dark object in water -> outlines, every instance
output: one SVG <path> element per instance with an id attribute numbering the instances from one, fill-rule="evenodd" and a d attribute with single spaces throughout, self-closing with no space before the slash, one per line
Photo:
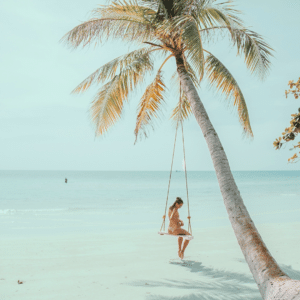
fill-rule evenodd
<path id="1" fill-rule="evenodd" d="M 65 183 L 67 183 L 67 178 L 65 178 Z"/>
<path id="2" fill-rule="evenodd" d="M 23 282 L 19 280 L 18 279 L 18 284 L 23 284 Z"/>

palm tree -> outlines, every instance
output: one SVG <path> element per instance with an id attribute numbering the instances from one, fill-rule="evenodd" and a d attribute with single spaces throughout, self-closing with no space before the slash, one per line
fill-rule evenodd
<path id="1" fill-rule="evenodd" d="M 101 6 L 93 11 L 94 17 L 76 27 L 66 34 L 62 40 L 74 48 L 104 41 L 110 38 L 117 38 L 135 45 L 137 49 L 102 66 L 76 87 L 74 93 L 85 92 L 93 83 L 103 83 L 92 102 L 91 115 L 96 127 L 96 135 L 101 135 L 120 118 L 123 106 L 129 95 L 145 78 L 145 76 L 154 72 L 154 54 L 162 54 L 165 59 L 156 72 L 153 82 L 148 85 L 140 101 L 135 131 L 136 138 L 143 135 L 147 136 L 147 129 L 157 117 L 165 100 L 164 93 L 166 87 L 163 78 L 163 67 L 168 60 L 174 57 L 177 69 L 176 75 L 181 87 L 181 100 L 173 110 L 172 119 L 185 120 L 192 112 L 202 131 L 210 152 L 223 198 L 231 223 L 239 244 L 259 289 L 263 299 L 300 299 L 300 281 L 292 280 L 280 268 L 266 247 L 251 218 L 244 204 L 231 172 L 227 158 L 218 136 L 210 121 L 198 94 L 197 89 L 205 76 L 216 89 L 226 95 L 226 97 L 237 110 L 240 122 L 246 135 L 253 136 L 245 100 L 236 80 L 220 60 L 203 46 L 216 34 L 228 37 L 230 41 L 237 49 L 237 54 L 244 56 L 246 66 L 253 73 L 263 78 L 267 75 L 270 64 L 271 48 L 265 43 L 260 35 L 246 28 L 238 16 L 239 12 L 232 5 L 230 0 L 220 4 L 212 0 L 121 0 L 110 5 Z"/>

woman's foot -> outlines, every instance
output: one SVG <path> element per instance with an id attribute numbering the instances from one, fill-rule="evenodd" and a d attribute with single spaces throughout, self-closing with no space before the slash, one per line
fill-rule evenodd
<path id="1" fill-rule="evenodd" d="M 184 257 L 184 253 L 182 251 L 178 251 L 178 254 L 181 259 L 185 258 Z"/>

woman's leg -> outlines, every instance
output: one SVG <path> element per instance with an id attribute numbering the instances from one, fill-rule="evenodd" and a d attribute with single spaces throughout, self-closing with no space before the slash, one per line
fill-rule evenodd
<path id="1" fill-rule="evenodd" d="M 186 239 L 185 240 L 183 244 L 182 250 L 181 251 L 182 255 L 182 259 L 184 256 L 184 252 L 190 241 Z"/>
<path id="2" fill-rule="evenodd" d="M 178 244 L 179 248 L 178 252 L 178 256 L 182 259 L 184 258 L 184 252 L 189 242 L 189 240 L 185 240 L 184 243 L 183 242 L 183 237 L 178 237 Z M 175 235 L 192 235 L 189 232 L 181 228 L 179 228 L 173 231 L 174 236 Z M 183 243 L 183 247 L 182 248 L 182 243 Z"/>
<path id="3" fill-rule="evenodd" d="M 182 248 L 183 237 L 179 237 L 178 239 L 178 243 L 179 247 L 178 255 L 182 260 L 184 257 L 184 252 L 186 248 L 189 243 L 189 240 L 185 239 L 184 243 Z M 177 228 L 179 229 L 174 230 L 173 234 L 176 235 L 192 235 L 189 232 L 181 228 Z"/>
<path id="4" fill-rule="evenodd" d="M 181 259 L 181 250 L 183 239 L 184 238 L 180 237 L 178 239 L 178 255 Z"/>

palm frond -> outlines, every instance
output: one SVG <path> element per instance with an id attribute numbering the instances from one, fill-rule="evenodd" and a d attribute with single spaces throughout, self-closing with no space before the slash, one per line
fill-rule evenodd
<path id="1" fill-rule="evenodd" d="M 162 103 L 164 101 L 163 97 L 163 93 L 165 89 L 165 85 L 162 79 L 161 71 L 158 72 L 153 82 L 147 87 L 145 92 L 142 97 L 138 108 L 138 112 L 136 125 L 134 133 L 136 137 L 135 144 L 141 133 L 145 138 L 148 135 L 147 130 L 147 126 L 153 126 L 153 121 L 158 118 L 158 113 Z"/>
<path id="2" fill-rule="evenodd" d="M 177 125 L 177 122 L 182 122 L 189 117 L 192 112 L 190 104 L 186 96 L 182 90 L 181 93 L 181 98 L 178 102 L 176 106 L 173 110 L 172 113 L 171 118 Z"/>
<path id="3" fill-rule="evenodd" d="M 96 95 L 92 103 L 91 110 L 90 108 L 92 121 L 96 127 L 95 136 L 101 135 L 107 131 L 110 126 L 111 126 L 120 118 L 123 106 L 123 99 L 118 95 L 121 91 L 118 89 L 120 77 L 121 76 L 117 75 L 111 81 L 102 86 L 98 93 Z"/>
<path id="4" fill-rule="evenodd" d="M 214 26 L 216 27 L 207 28 L 199 31 L 203 37 L 205 33 L 209 37 L 213 33 L 219 33 L 224 30 L 230 33 L 233 45 L 237 47 L 237 51 L 238 55 L 244 55 L 246 65 L 250 72 L 258 76 L 262 79 L 264 79 L 268 73 L 271 65 L 270 58 L 273 56 L 272 51 L 275 51 L 263 40 L 262 36 L 255 32 L 244 28 L 239 28 L 228 26 Z"/>
<path id="5" fill-rule="evenodd" d="M 202 80 L 204 72 L 204 56 L 202 43 L 200 34 L 197 25 L 192 18 L 190 20 L 186 22 L 183 26 L 182 39 L 186 48 L 185 52 L 188 60 L 190 61 L 193 68 L 196 72 L 200 81 Z"/>
<path id="6" fill-rule="evenodd" d="M 75 49 L 81 45 L 84 47 L 94 42 L 101 42 L 109 38 L 120 38 L 123 40 L 141 42 L 154 38 L 154 29 L 152 28 L 150 20 L 152 16 L 155 17 L 155 12 L 146 7 L 139 6 L 135 3 L 122 1 L 108 6 L 102 6 L 94 10 L 93 14 L 95 17 L 77 26 L 66 34 L 61 40 Z"/>
<path id="7" fill-rule="evenodd" d="M 247 135 L 253 136 L 247 106 L 243 95 L 240 88 L 232 75 L 226 67 L 213 55 L 210 52 L 206 59 L 206 69 L 208 78 L 211 86 L 215 86 L 217 89 L 219 91 L 226 95 L 227 100 L 233 99 L 232 103 L 237 109 L 239 120 L 244 129 L 244 133 Z"/>
<path id="8" fill-rule="evenodd" d="M 119 57 L 113 60 L 102 66 L 89 76 L 76 87 L 71 93 L 80 93 L 85 91 L 94 83 L 102 83 L 106 81 L 106 80 L 110 80 L 114 78 L 117 72 L 121 72 L 127 68 L 131 68 L 133 70 L 138 73 L 141 72 L 151 71 L 153 67 L 153 63 L 150 56 L 150 52 L 152 51 L 153 47 L 146 47 L 139 49 Z"/>
<path id="9" fill-rule="evenodd" d="M 245 62 L 248 69 L 253 73 L 264 79 L 268 73 L 271 65 L 270 58 L 273 54 L 272 53 L 273 49 L 266 43 L 260 35 L 253 31 L 246 29 L 232 29 L 232 39 L 233 43 L 237 46 L 238 54 L 243 53 L 245 58 Z"/>
<path id="10" fill-rule="evenodd" d="M 148 65 L 144 65 L 142 61 L 136 60 L 130 64 L 123 68 L 122 69 L 119 74 L 114 76 L 112 80 L 102 86 L 94 99 L 92 103 L 91 110 L 91 117 L 96 126 L 96 136 L 101 135 L 107 131 L 110 126 L 111 126 L 120 118 L 124 102 L 127 100 L 128 95 L 138 84 L 144 80 L 145 73 L 152 70 L 152 65 L 149 63 Z"/>
<path id="11" fill-rule="evenodd" d="M 114 1 L 111 5 L 105 6 L 101 6 L 97 8 L 92 11 L 93 15 L 97 16 L 106 17 L 123 17 L 126 19 L 128 18 L 133 21 L 143 23 L 151 23 L 155 17 L 158 11 L 152 9 L 148 6 L 143 5 L 143 1 L 131 0 L 128 1 L 124 0 L 120 0 L 118 1 Z"/>
<path id="12" fill-rule="evenodd" d="M 242 21 L 237 15 L 241 13 L 240 11 L 236 10 L 232 4 L 231 0 L 220 3 L 216 3 L 212 0 L 203 0 L 201 1 L 195 1 L 197 5 L 194 11 L 194 16 L 198 21 L 198 23 L 201 28 L 205 28 L 212 27 L 217 25 L 222 26 L 226 25 L 227 26 L 242 26 Z"/>

